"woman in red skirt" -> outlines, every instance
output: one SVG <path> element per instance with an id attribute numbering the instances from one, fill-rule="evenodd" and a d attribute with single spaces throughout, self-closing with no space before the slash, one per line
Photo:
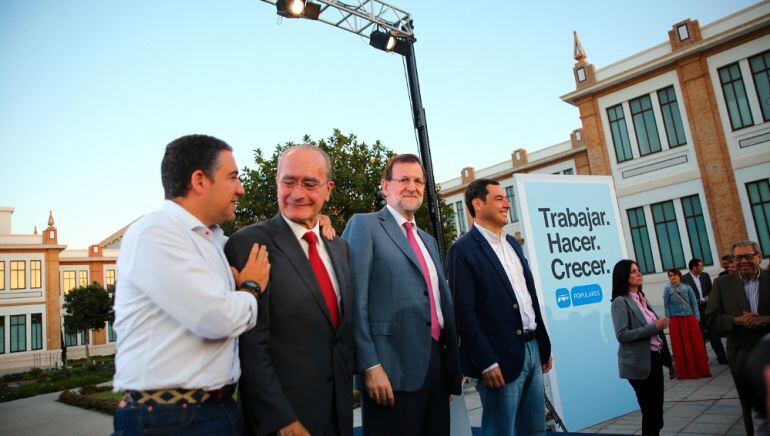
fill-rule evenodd
<path id="1" fill-rule="evenodd" d="M 694 379 L 711 376 L 708 360 L 699 324 L 700 316 L 696 299 L 693 291 L 687 284 L 681 283 L 682 273 L 677 269 L 672 269 L 668 271 L 670 283 L 666 285 L 663 296 L 665 315 L 670 318 L 669 328 L 674 364 L 678 379 Z"/>

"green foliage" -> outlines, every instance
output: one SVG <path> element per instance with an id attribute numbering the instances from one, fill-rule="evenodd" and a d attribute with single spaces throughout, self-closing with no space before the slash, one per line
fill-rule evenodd
<path id="1" fill-rule="evenodd" d="M 71 389 L 81 386 L 97 384 L 111 380 L 114 375 L 114 362 L 111 356 L 98 359 L 95 365 L 91 366 L 79 365 L 68 368 L 44 370 L 35 369 L 22 373 L 9 374 L 0 378 L 0 402 L 9 401 L 67 389 Z"/>
<path id="2" fill-rule="evenodd" d="M 83 287 L 73 289 L 65 294 L 63 307 L 65 312 L 64 319 L 65 332 L 70 333 L 85 331 L 91 329 L 103 329 L 106 323 L 114 317 L 112 310 L 112 303 L 110 295 L 102 286 L 95 282 L 90 285 Z"/>
<path id="3" fill-rule="evenodd" d="M 334 189 L 322 212 L 331 218 L 333 226 L 340 233 L 351 216 L 356 213 L 374 212 L 382 208 L 381 199 L 377 197 L 383 169 L 388 159 L 396 154 L 378 141 L 371 146 L 359 141 L 354 134 L 345 135 L 336 129 L 330 137 L 316 141 L 305 135 L 302 143 L 310 143 L 319 147 L 329 155 L 334 173 Z M 254 150 L 254 168 L 245 168 L 241 177 L 246 193 L 238 203 L 235 221 L 224 226 L 226 233 L 230 234 L 241 227 L 273 217 L 278 211 L 276 184 L 278 158 L 284 150 L 296 144 L 292 142 L 288 142 L 283 145 L 279 144 L 271 156 L 267 158 L 259 147 Z M 446 247 L 455 239 L 454 215 L 451 207 L 441 200 L 441 207 Z M 426 203 L 415 216 L 420 227 L 432 233 Z"/>

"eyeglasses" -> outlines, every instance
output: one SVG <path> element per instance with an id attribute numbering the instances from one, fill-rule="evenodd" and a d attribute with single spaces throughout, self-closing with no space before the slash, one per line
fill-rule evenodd
<path id="1" fill-rule="evenodd" d="M 391 181 L 396 182 L 403 188 L 409 187 L 408 186 L 412 183 L 414 183 L 415 187 L 420 188 L 424 187 L 425 185 L 425 181 L 421 179 L 418 178 L 414 179 L 406 178 L 403 178 L 399 179 L 391 179 Z"/>
<path id="2" fill-rule="evenodd" d="M 307 191 L 314 191 L 320 188 L 325 183 L 315 179 L 307 179 L 299 180 L 292 178 L 286 177 L 288 178 L 282 178 L 279 183 L 283 186 L 288 189 L 293 189 L 300 185 Z"/>
<path id="3" fill-rule="evenodd" d="M 751 253 L 753 254 L 737 255 L 733 255 L 733 259 L 738 262 L 743 261 L 741 260 L 752 261 L 756 255 L 759 253 Z"/>

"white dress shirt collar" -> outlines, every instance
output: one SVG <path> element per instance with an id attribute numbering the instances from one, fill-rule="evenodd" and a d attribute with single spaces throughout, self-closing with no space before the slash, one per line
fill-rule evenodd
<path id="1" fill-rule="evenodd" d="M 408 220 L 389 204 L 385 205 L 389 211 L 393 216 L 396 222 L 401 229 L 405 232 L 404 223 L 408 222 L 412 223 L 414 228 L 418 227 L 414 219 Z"/>
<path id="2" fill-rule="evenodd" d="M 487 229 L 478 223 L 474 221 L 474 226 L 478 229 L 487 240 L 491 239 L 500 242 L 505 241 L 505 236 L 503 232 L 499 235 Z"/>
<path id="3" fill-rule="evenodd" d="M 304 235 L 308 232 L 311 231 L 316 234 L 317 239 L 321 239 L 319 222 L 316 218 L 316 223 L 314 227 L 310 229 L 307 228 L 303 225 L 295 222 L 287 218 L 285 215 L 281 214 L 282 217 L 287 224 L 295 235 L 297 239 L 301 240 Z"/>
<path id="4" fill-rule="evenodd" d="M 188 228 L 196 233 L 209 239 L 212 239 L 215 234 L 218 236 L 224 234 L 220 226 L 216 224 L 210 227 L 208 227 L 203 223 L 198 218 L 185 208 L 172 200 L 164 200 L 163 208 L 171 217 L 179 222 L 184 228 Z"/>

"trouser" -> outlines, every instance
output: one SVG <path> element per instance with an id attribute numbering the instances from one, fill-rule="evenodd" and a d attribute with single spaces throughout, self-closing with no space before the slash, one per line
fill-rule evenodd
<path id="1" fill-rule="evenodd" d="M 390 436 L 394 435 L 401 436 L 422 435 L 429 436 L 446 436 L 450 434 L 449 396 L 449 382 L 447 374 L 442 365 L 441 348 L 438 342 L 432 340 L 429 366 L 424 382 L 420 389 L 411 392 L 401 391 L 394 391 L 394 407 L 381 406 L 373 402 L 366 393 L 362 391 L 363 405 L 362 416 L 363 432 L 364 436 Z"/>
<path id="2" fill-rule="evenodd" d="M 545 402 L 541 361 L 536 340 L 531 340 L 525 343 L 525 350 L 523 366 L 521 372 L 517 378 L 501 388 L 487 388 L 480 379 L 477 387 L 483 407 L 481 428 L 482 436 L 512 436 L 519 435 L 526 436 L 545 435 Z"/>
<path id="3" fill-rule="evenodd" d="M 651 357 L 650 372 L 647 378 L 640 380 L 629 380 L 636 394 L 637 399 L 641 409 L 642 417 L 642 435 L 658 435 L 664 424 L 663 418 L 664 387 L 662 366 L 660 352 L 656 351 L 651 351 Z"/>
<path id="4" fill-rule="evenodd" d="M 708 328 L 705 316 L 706 302 L 698 303 L 698 307 L 700 314 L 699 326 L 701 330 L 704 340 L 704 348 L 706 339 L 707 339 L 715 353 L 719 362 L 723 364 L 727 362 L 727 356 L 719 333 Z"/>
<path id="5" fill-rule="evenodd" d="M 224 403 L 180 404 L 129 404 L 115 411 L 114 422 L 115 436 L 127 436 L 151 434 L 168 434 L 192 436 L 197 435 L 230 435 L 237 436 L 243 434 L 243 423 L 241 413 L 236 403 L 232 400 Z"/>

